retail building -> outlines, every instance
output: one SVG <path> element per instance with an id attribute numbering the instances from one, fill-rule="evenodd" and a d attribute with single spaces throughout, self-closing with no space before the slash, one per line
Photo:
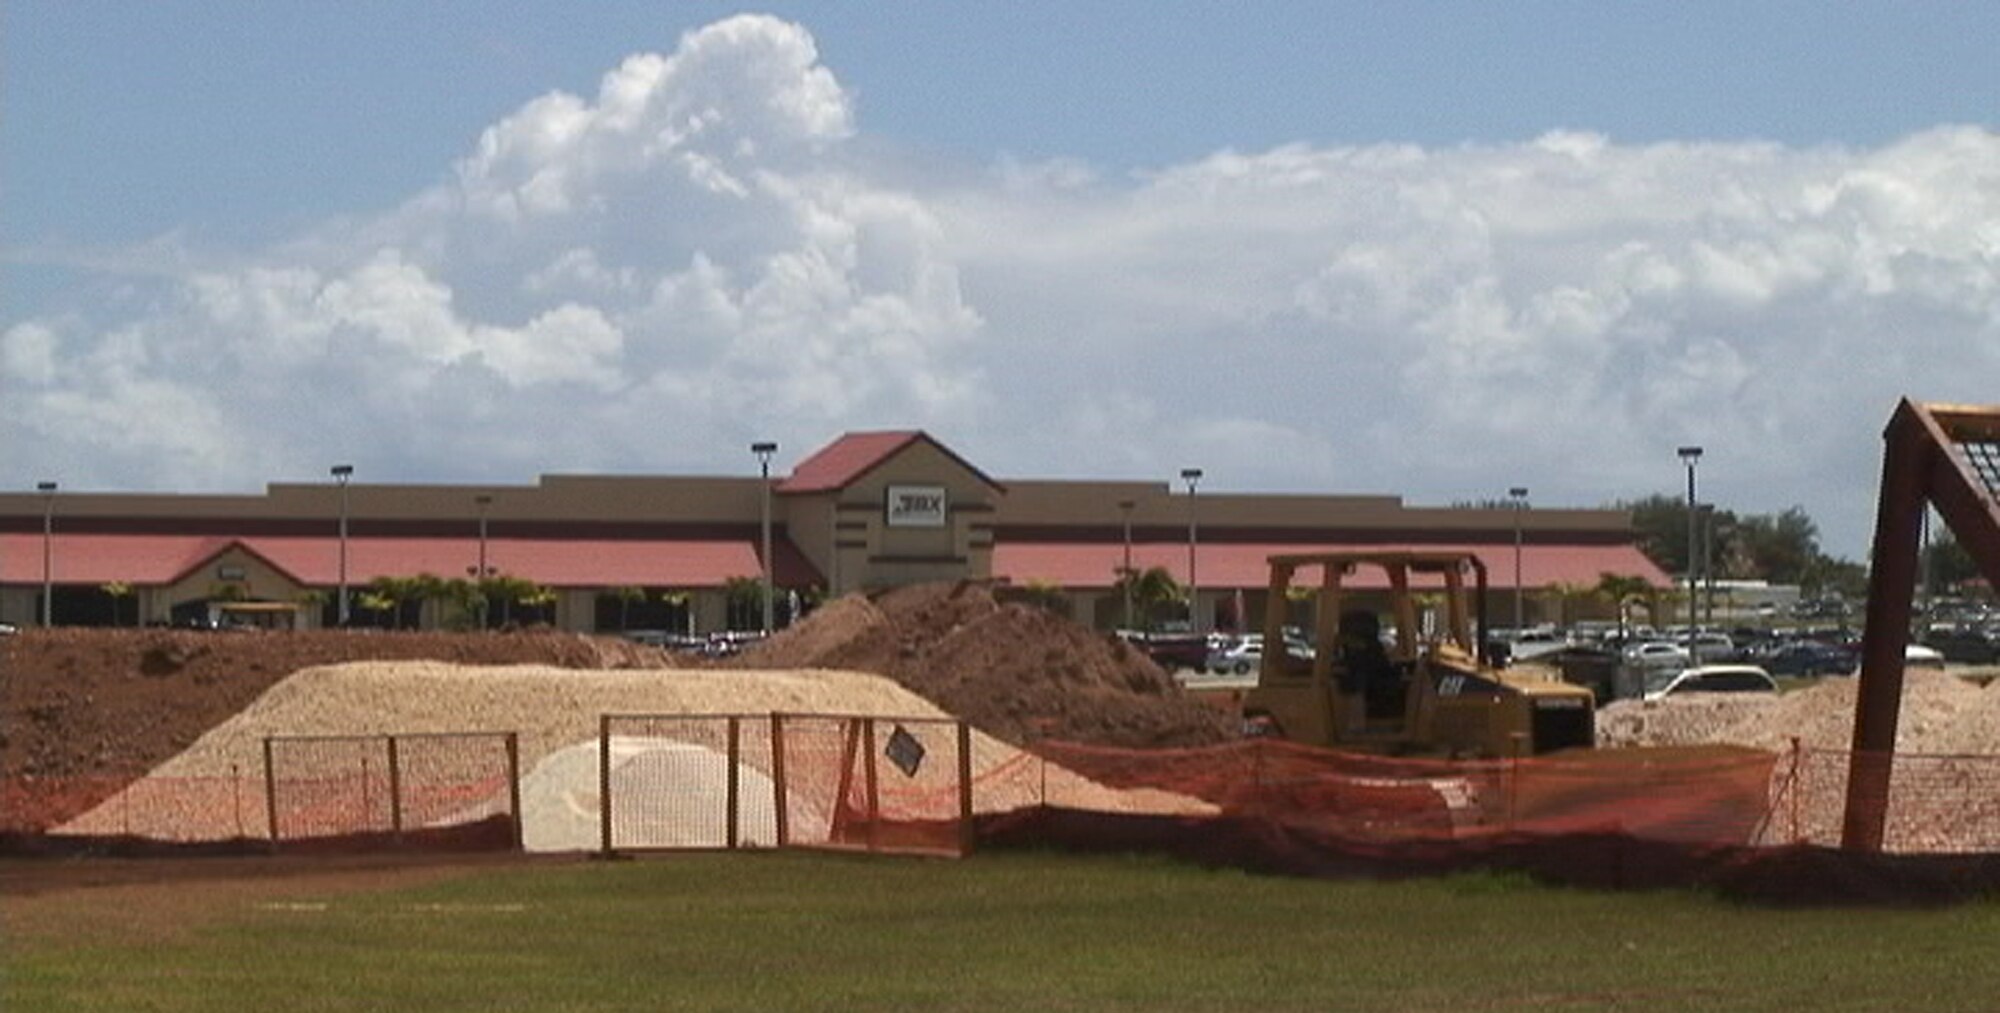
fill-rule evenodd
<path id="1" fill-rule="evenodd" d="M 271 484 L 262 495 L 89 493 L 59 489 L 0 494 L 0 622 L 69 625 L 241 622 L 309 626 L 339 623 L 344 590 L 350 622 L 424 627 L 539 622 L 580 631 L 656 629 L 697 632 L 760 626 L 767 521 L 778 616 L 826 595 L 935 580 L 992 580 L 1028 590 L 1087 624 L 1107 629 L 1127 622 L 1119 573 L 1160 568 L 1196 592 L 1195 624 L 1207 628 L 1254 626 L 1267 592 L 1266 558 L 1274 553 L 1425 546 L 1470 548 L 1485 562 L 1495 621 L 1510 621 L 1518 604 L 1530 621 L 1555 621 L 1606 574 L 1635 577 L 1662 591 L 1673 585 L 1635 546 L 1629 515 L 1611 509 L 1413 508 L 1394 495 L 1278 495 L 1207 492 L 1194 483 L 994 478 L 920 430 L 846 433 L 782 474 L 721 477 L 546 475 L 530 486 L 371 484 L 360 471 L 312 484 Z"/>

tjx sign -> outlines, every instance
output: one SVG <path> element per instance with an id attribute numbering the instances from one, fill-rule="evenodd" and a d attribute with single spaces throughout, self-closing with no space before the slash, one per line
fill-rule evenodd
<path id="1" fill-rule="evenodd" d="M 886 524 L 891 527 L 943 527 L 946 523 L 946 490 L 940 486 L 891 486 L 886 490 Z"/>

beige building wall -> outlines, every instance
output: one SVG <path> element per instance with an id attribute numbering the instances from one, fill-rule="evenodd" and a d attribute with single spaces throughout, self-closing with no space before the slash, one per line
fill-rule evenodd
<path id="1" fill-rule="evenodd" d="M 989 481 L 928 441 L 913 442 L 835 494 L 797 494 L 785 498 L 800 503 L 803 524 L 790 530 L 794 542 L 825 575 L 837 575 L 840 590 L 889 586 L 925 581 L 991 577 L 992 569 L 992 527 L 1001 493 Z M 891 489 L 900 492 L 943 492 L 943 505 L 931 524 L 927 518 L 904 524 L 891 519 Z M 822 531 L 834 540 L 829 551 L 817 551 Z"/>

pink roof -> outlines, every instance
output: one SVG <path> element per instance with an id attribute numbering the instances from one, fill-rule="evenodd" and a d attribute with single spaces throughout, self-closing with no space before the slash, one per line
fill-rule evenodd
<path id="1" fill-rule="evenodd" d="M 743 539 L 661 540 L 602 540 L 488 539 L 486 557 L 489 568 L 553 587 L 612 587 L 626 585 L 685 587 L 720 586 L 733 577 L 755 577 L 761 572 L 755 536 Z M 331 586 L 339 582 L 339 538 L 323 536 L 250 536 L 57 534 L 52 539 L 54 580 L 61 584 L 100 584 L 116 580 L 143 586 L 172 583 L 236 543 L 307 586 Z M 409 576 L 428 573 L 448 578 L 466 574 L 478 564 L 477 538 L 348 538 L 348 581 L 358 585 L 379 576 Z M 42 580 L 42 542 L 40 534 L 0 534 L 0 582 L 29 585 Z M 775 580 L 788 585 L 818 582 L 819 574 L 787 540 L 774 540 Z"/>
<path id="2" fill-rule="evenodd" d="M 778 493 L 807 493 L 831 491 L 845 488 L 911 444 L 920 440 L 930 444 L 989 485 L 999 488 L 999 484 L 922 431 L 903 430 L 898 431 L 852 432 L 843 435 L 796 465 L 790 475 L 774 487 Z"/>
<path id="3" fill-rule="evenodd" d="M 1269 583 L 1268 557 L 1286 553 L 1419 549 L 1470 550 L 1487 566 L 1490 588 L 1514 587 L 1514 550 L 1512 545 L 1394 545 L 1390 544 L 1196 543 L 1196 576 L 1201 587 L 1261 588 Z M 993 575 L 1019 583 L 1042 581 L 1075 588 L 1110 587 L 1125 558 L 1123 543 L 1070 543 L 999 541 L 993 549 Z M 1559 583 L 1595 586 L 1605 572 L 1642 577 L 1658 589 L 1672 586 L 1666 575 L 1634 546 L 1627 545 L 1526 545 L 1522 551 L 1522 587 L 1539 588 Z M 1187 581 L 1188 553 L 1186 544 L 1151 542 L 1132 546 L 1132 565 L 1139 570 L 1164 566 L 1179 582 Z M 1382 586 L 1377 573 L 1363 573 L 1354 586 Z"/>

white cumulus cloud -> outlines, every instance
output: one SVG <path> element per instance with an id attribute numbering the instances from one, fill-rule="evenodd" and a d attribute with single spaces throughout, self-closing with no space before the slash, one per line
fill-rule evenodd
<path id="1" fill-rule="evenodd" d="M 1489 498 L 1525 483 L 1538 503 L 1591 505 L 1678 488 L 1677 444 L 1704 444 L 1704 488 L 1739 511 L 1805 505 L 1841 551 L 1858 552 L 1871 519 L 1879 429 L 1898 396 L 1996 403 L 2000 353 L 2000 136 L 1976 126 L 1939 126 L 1869 150 L 1702 141 L 1636 145 L 1560 130 L 1511 144 L 1322 146 L 1304 142 L 1112 176 L 1077 160 L 999 161 L 982 173 L 858 143 L 867 118 L 801 25 L 743 15 L 686 34 L 670 51 L 637 53 L 605 72 L 593 96 L 549 91 L 488 126 L 438 184 L 380 212 L 327 223 L 269 248 L 150 258 L 148 273 L 108 274 L 116 299 L 82 286 L 72 307 L 0 324 L 0 431 L 23 466 L 81 488 L 241 488 L 353 458 L 378 480 L 523 479 L 548 470 L 741 471 L 744 439 L 776 437 L 798 455 L 847 428 L 925 426 L 995 474 L 1168 478 L 1187 464 L 1206 469 L 1205 489 L 1398 492 L 1420 503 Z"/>

